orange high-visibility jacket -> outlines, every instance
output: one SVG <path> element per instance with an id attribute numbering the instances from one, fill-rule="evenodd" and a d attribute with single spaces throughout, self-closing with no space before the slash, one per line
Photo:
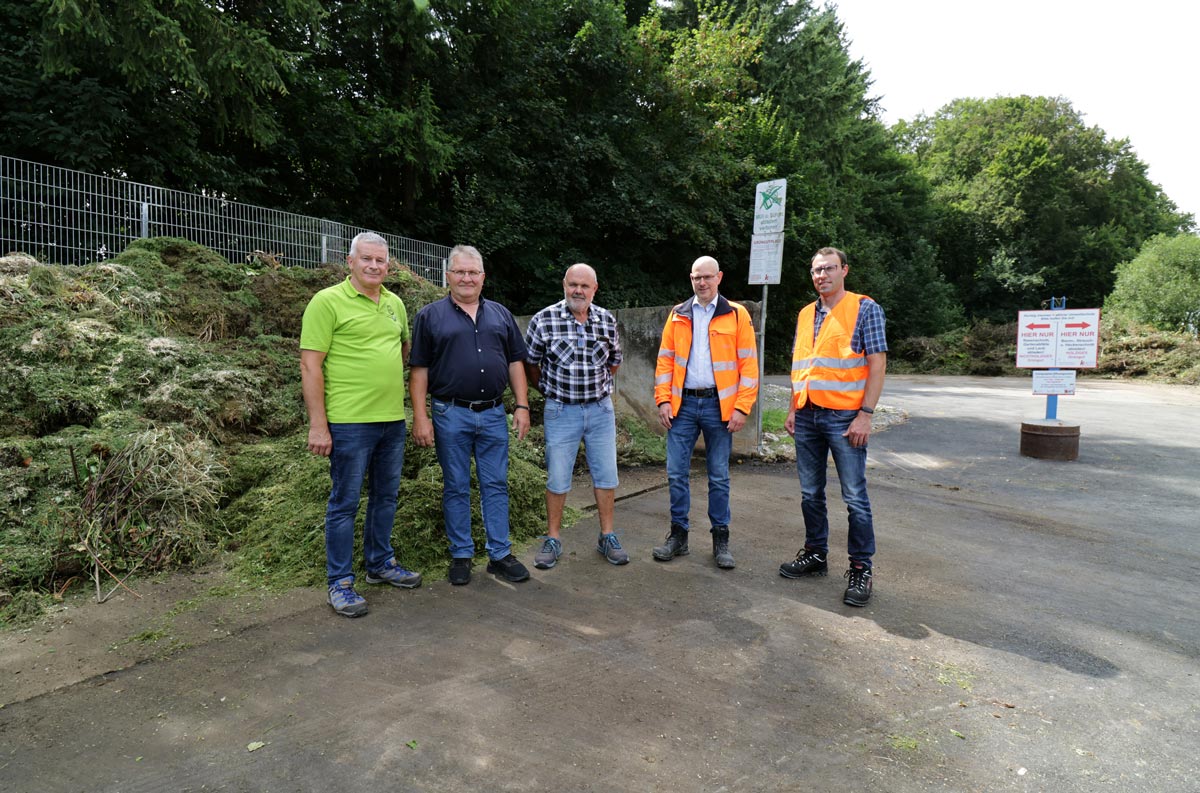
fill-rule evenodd
<path id="1" fill-rule="evenodd" d="M 729 421 L 735 408 L 748 416 L 756 400 L 759 387 L 759 374 L 755 334 L 747 308 L 718 295 L 715 313 L 709 325 L 709 338 L 714 378 L 720 402 L 722 420 Z M 674 307 L 665 324 L 657 360 L 655 383 L 655 405 L 670 403 L 673 416 L 678 414 L 692 342 L 692 310 L 694 298 Z"/>
<path id="2" fill-rule="evenodd" d="M 856 327 L 861 300 L 871 298 L 847 291 L 844 296 L 824 320 L 815 342 L 812 336 L 817 302 L 810 304 L 800 311 L 797 322 L 791 372 L 793 397 L 792 406 L 794 410 L 808 402 L 830 409 L 856 410 L 862 406 L 868 373 L 866 353 L 855 353 L 851 347 L 851 340 Z"/>

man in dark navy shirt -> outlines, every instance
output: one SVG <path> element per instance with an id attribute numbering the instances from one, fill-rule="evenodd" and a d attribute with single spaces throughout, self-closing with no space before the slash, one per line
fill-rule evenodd
<path id="1" fill-rule="evenodd" d="M 511 552 L 507 479 L 509 438 L 507 417 L 501 395 L 510 384 L 515 398 L 514 423 L 519 438 L 524 438 L 530 427 L 526 376 L 523 363 L 528 351 L 510 310 L 481 296 L 485 276 L 481 254 L 473 246 L 459 245 L 451 250 L 448 262 L 449 296 L 424 307 L 415 317 L 410 365 L 410 391 L 414 413 L 413 439 L 419 446 L 434 446 L 443 471 L 443 516 L 452 559 L 448 578 L 453 585 L 468 584 L 475 550 L 471 535 L 470 464 L 474 457 L 478 477 L 490 572 L 513 583 L 529 579 L 529 571 Z M 431 396 L 432 422 L 426 409 L 426 395 Z"/>

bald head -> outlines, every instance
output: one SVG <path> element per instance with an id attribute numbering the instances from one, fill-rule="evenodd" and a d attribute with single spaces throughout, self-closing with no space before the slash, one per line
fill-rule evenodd
<path id="1" fill-rule="evenodd" d="M 568 268 L 564 277 L 563 284 L 565 301 L 569 311 L 581 322 L 586 322 L 590 306 L 597 290 L 597 276 L 595 270 L 590 266 L 584 263 L 577 263 Z"/>

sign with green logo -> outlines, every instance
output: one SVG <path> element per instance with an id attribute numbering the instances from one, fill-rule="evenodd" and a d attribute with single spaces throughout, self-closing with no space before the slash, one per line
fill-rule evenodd
<path id="1" fill-rule="evenodd" d="M 786 178 L 760 183 L 756 186 L 756 196 L 753 234 L 758 235 L 783 233 L 785 224 Z"/>

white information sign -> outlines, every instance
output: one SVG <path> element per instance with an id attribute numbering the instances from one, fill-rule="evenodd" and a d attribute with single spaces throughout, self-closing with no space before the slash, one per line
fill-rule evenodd
<path id="1" fill-rule="evenodd" d="M 1017 368 L 1093 368 L 1097 367 L 1100 308 L 1032 311 L 1019 311 L 1016 364 Z"/>
<path id="2" fill-rule="evenodd" d="M 780 233 L 784 231 L 785 223 L 786 178 L 766 182 L 758 183 L 756 187 L 753 235 L 760 235 Z"/>
<path id="3" fill-rule="evenodd" d="M 1076 371 L 1072 369 L 1065 370 L 1049 371 L 1038 370 L 1032 373 L 1034 395 L 1075 395 Z"/>
<path id="4" fill-rule="evenodd" d="M 752 234 L 749 273 L 749 284 L 780 284 L 784 239 L 783 233 L 775 234 Z"/>

